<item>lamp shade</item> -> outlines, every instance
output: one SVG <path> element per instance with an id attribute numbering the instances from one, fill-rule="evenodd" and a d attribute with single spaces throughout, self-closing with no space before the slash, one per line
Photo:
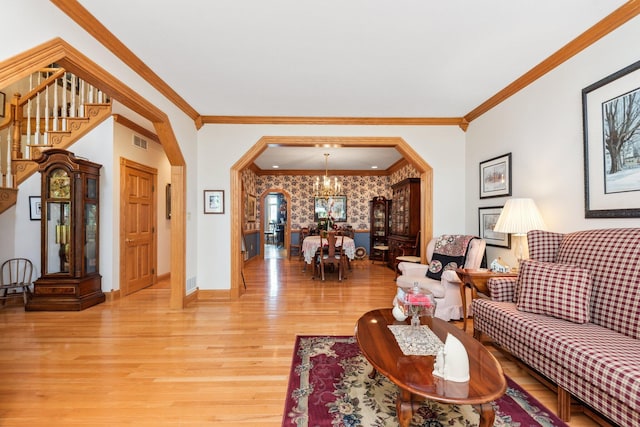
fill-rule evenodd
<path id="1" fill-rule="evenodd" d="M 546 226 L 533 200 L 529 198 L 512 198 L 507 201 L 494 227 L 494 231 L 503 233 L 507 233 L 519 235 L 523 235 L 532 230 L 538 229 L 545 230 Z"/>

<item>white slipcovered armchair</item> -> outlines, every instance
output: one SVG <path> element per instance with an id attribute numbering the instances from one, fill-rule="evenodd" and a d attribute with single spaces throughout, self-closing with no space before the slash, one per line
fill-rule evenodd
<path id="1" fill-rule="evenodd" d="M 397 266 L 401 274 L 396 280 L 398 291 L 393 303 L 397 306 L 396 301 L 403 298 L 405 292 L 410 292 L 416 283 L 420 289 L 431 291 L 437 303 L 435 316 L 445 321 L 463 319 L 462 300 L 460 290 L 460 280 L 454 270 L 445 270 L 442 274 L 440 281 L 427 277 L 428 265 L 408 262 L 402 262 Z M 476 238 L 470 241 L 465 262 L 464 268 L 475 269 L 480 268 L 485 253 L 486 243 L 483 239 Z M 434 238 L 427 245 L 426 251 L 427 263 L 431 261 L 433 255 L 436 239 Z M 467 287 L 467 313 L 470 313 L 469 307 L 471 303 L 470 291 Z"/>

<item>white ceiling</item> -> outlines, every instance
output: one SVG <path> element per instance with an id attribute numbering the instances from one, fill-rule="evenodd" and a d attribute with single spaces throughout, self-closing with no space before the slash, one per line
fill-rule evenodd
<path id="1" fill-rule="evenodd" d="M 200 115 L 360 117 L 462 117 L 623 4 L 623 0 L 323 0 L 157 0 L 153 1 L 111 0 L 78 0 L 81 4 L 194 108 Z"/>

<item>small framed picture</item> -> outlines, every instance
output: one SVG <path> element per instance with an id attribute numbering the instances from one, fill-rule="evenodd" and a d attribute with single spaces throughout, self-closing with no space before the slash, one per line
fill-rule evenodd
<path id="1" fill-rule="evenodd" d="M 29 196 L 30 214 L 30 220 L 41 220 L 41 214 L 42 216 L 41 207 L 41 197 L 37 196 Z"/>
<path id="2" fill-rule="evenodd" d="M 5 93 L 1 92 L 0 93 L 0 117 L 5 117 L 5 108 L 6 98 Z"/>
<path id="3" fill-rule="evenodd" d="M 503 207 L 479 207 L 479 237 L 485 240 L 485 241 L 488 246 L 492 246 L 510 249 L 511 247 L 511 237 L 509 233 L 502 233 L 493 231 L 496 223 L 502 211 Z"/>
<path id="4" fill-rule="evenodd" d="M 511 178 L 511 153 L 510 153 L 487 160 L 480 163 L 480 199 L 506 196 L 510 196 L 512 191 Z"/>
<path id="5" fill-rule="evenodd" d="M 256 196 L 254 195 L 248 194 L 247 197 L 247 221 L 250 222 L 256 222 L 257 212 Z"/>
<path id="6" fill-rule="evenodd" d="M 224 190 L 204 190 L 204 214 L 224 214 Z"/>

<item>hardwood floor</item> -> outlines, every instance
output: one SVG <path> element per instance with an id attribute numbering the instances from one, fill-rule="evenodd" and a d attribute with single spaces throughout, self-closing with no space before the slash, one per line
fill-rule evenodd
<path id="1" fill-rule="evenodd" d="M 245 267 L 246 293 L 237 301 L 201 301 L 179 311 L 169 309 L 169 288 L 160 284 L 116 301 L 107 302 L 80 312 L 24 312 L 19 299 L 0 309 L 0 321 L 4 326 L 0 341 L 0 426 L 231 426 L 280 426 L 294 342 L 296 334 L 351 335 L 357 318 L 368 310 L 389 306 L 395 292 L 394 272 L 379 263 L 372 264 L 367 260 L 355 261 L 346 281 L 340 282 L 331 274 L 325 282 L 310 279 L 310 272 L 302 273 L 303 263 L 294 256 L 291 261 L 281 258 L 249 261 Z M 509 375 L 553 410 L 555 396 L 521 370 L 498 355 Z M 572 417 L 571 427 L 596 425 L 583 415 Z"/>

